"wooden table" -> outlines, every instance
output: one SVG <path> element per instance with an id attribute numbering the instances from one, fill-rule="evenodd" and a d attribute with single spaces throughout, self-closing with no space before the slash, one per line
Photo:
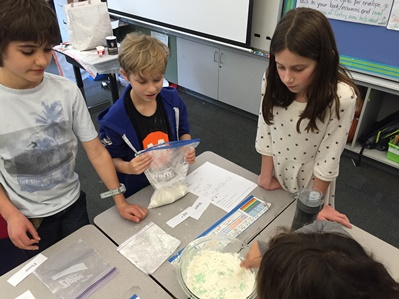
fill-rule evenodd
<path id="1" fill-rule="evenodd" d="M 181 241 L 178 251 L 183 248 L 224 216 L 227 215 L 225 211 L 212 205 L 210 205 L 198 221 L 190 217 L 174 228 L 167 225 L 166 222 L 193 204 L 198 197 L 188 192 L 186 196 L 172 204 L 149 210 L 149 214 L 141 223 L 137 224 L 122 218 L 117 211 L 116 207 L 112 207 L 94 218 L 95 225 L 99 228 L 118 245 L 136 233 L 146 225 L 152 222 L 162 228 L 165 232 Z M 292 203 L 294 199 L 289 193 L 282 190 L 268 191 L 258 186 L 250 194 L 263 199 L 267 202 L 271 203 L 269 210 L 254 223 L 237 237 L 246 243 L 250 241 Z M 206 162 L 209 162 L 241 176 L 254 182 L 257 182 L 257 175 L 235 164 L 212 152 L 205 152 L 197 157 L 196 163 L 190 166 L 189 173 L 195 170 Z M 188 298 L 178 284 L 176 270 L 170 262 L 166 262 L 151 275 L 176 298 Z M 153 188 L 150 185 L 127 199 L 128 202 L 138 204 L 147 208 L 151 196 L 153 192 Z"/>
<path id="2" fill-rule="evenodd" d="M 343 228 L 368 251 L 372 253 L 375 259 L 384 264 L 392 276 L 397 281 L 399 281 L 399 249 L 387 243 L 363 230 L 353 225 L 351 229 L 345 227 Z M 257 240 L 267 241 L 278 232 L 278 227 L 290 227 L 292 222 L 296 207 L 296 203 L 294 201 L 290 206 L 258 235 L 251 243 L 251 244 Z"/>
<path id="3" fill-rule="evenodd" d="M 173 298 L 165 291 L 150 277 L 139 270 L 117 251 L 115 245 L 93 225 L 87 225 L 42 252 L 43 255 L 47 257 L 57 253 L 65 247 L 81 239 L 94 249 L 106 260 L 112 265 L 116 267 L 118 272 L 103 286 L 95 291 L 90 298 L 130 298 L 135 294 L 142 299 L 149 298 L 156 298 L 167 299 Z M 28 261 L 0 277 L 0 298 L 14 298 L 22 294 L 28 290 L 30 290 L 35 298 L 57 298 L 46 286 L 32 273 L 15 287 L 14 287 L 6 281 L 29 261 Z"/>

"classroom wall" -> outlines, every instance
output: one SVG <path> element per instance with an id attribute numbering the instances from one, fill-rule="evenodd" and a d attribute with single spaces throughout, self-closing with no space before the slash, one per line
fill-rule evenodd
<path id="1" fill-rule="evenodd" d="M 261 50 L 268 52 L 270 47 L 270 42 L 277 24 L 280 19 L 283 12 L 283 0 L 254 0 L 253 12 L 252 19 L 251 42 L 250 44 L 251 48 Z"/>

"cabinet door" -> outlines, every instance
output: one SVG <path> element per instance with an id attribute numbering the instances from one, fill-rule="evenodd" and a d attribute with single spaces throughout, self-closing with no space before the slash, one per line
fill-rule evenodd
<path id="1" fill-rule="evenodd" d="M 180 38 L 177 38 L 177 58 L 178 80 L 179 85 L 204 95 L 217 100 L 218 92 L 218 69 L 219 49 L 215 47 L 205 45 Z"/>
<path id="2" fill-rule="evenodd" d="M 223 102 L 246 111 L 257 115 L 259 112 L 261 97 L 261 86 L 263 73 L 265 72 L 268 63 L 265 58 L 255 56 L 249 56 L 244 54 L 240 54 L 226 50 L 221 50 L 220 57 L 219 84 L 219 100 Z"/>

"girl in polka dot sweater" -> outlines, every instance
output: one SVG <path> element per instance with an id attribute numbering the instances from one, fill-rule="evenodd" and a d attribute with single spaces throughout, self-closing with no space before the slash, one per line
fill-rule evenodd
<path id="1" fill-rule="evenodd" d="M 335 182 L 339 172 L 339 161 L 345 145 L 354 114 L 358 92 L 356 86 L 339 62 L 339 56 L 333 32 L 327 18 L 320 12 L 307 8 L 298 8 L 288 12 L 280 21 L 271 40 L 269 65 L 262 83 L 262 101 L 258 123 L 256 142 L 256 149 L 262 156 L 261 172 L 258 179 L 258 184 L 267 190 L 272 190 L 282 188 L 292 193 L 298 192 L 303 188 L 311 188 L 319 190 L 324 194 L 325 205 L 317 219 L 324 219 L 338 222 L 350 228 L 350 223 L 347 217 L 334 209 Z"/>

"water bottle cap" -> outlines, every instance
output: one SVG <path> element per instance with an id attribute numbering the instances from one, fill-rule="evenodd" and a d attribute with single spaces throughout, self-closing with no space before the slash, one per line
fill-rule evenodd
<path id="1" fill-rule="evenodd" d="M 320 193 L 317 191 L 311 191 L 309 194 L 309 201 L 312 202 L 317 202 L 320 198 Z"/>

